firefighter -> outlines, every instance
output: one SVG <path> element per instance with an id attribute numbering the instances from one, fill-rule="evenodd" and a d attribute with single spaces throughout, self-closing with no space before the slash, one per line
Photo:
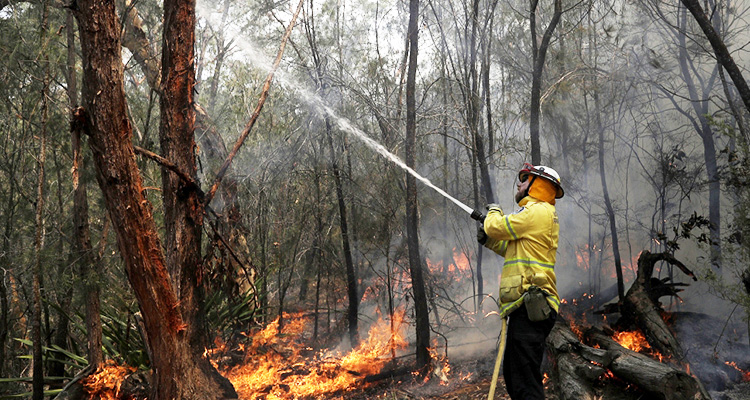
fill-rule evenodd
<path id="1" fill-rule="evenodd" d="M 505 258 L 500 283 L 499 303 L 501 318 L 508 318 L 503 370 L 507 390 L 512 400 L 523 400 L 544 399 L 541 365 L 545 349 L 545 340 L 553 327 L 559 308 L 560 301 L 556 287 L 555 263 L 559 229 L 558 217 L 555 208 L 555 200 L 564 197 L 559 175 L 554 169 L 544 166 L 536 166 L 526 163 L 519 172 L 515 201 L 522 208 L 511 214 L 505 215 L 499 206 L 492 204 L 487 206 L 488 210 L 483 226 L 478 227 L 478 242 Z"/>

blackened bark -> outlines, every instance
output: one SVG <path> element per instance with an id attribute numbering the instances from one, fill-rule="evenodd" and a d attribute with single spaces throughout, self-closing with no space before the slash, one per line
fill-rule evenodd
<path id="1" fill-rule="evenodd" d="M 347 317 L 350 341 L 351 347 L 355 347 L 359 344 L 358 325 L 358 312 L 360 299 L 358 293 L 358 284 L 350 243 L 350 228 L 348 222 L 346 204 L 341 176 L 341 170 L 336 156 L 337 152 L 333 142 L 332 127 L 330 117 L 326 115 L 325 122 L 326 136 L 331 157 L 331 170 L 333 175 L 339 215 L 339 223 L 342 239 L 342 248 L 346 273 L 348 302 Z M 306 31 L 308 42 L 312 51 L 316 83 L 323 93 L 328 89 L 321 55 L 318 51 L 314 16 L 310 14 Z"/>
<path id="2" fill-rule="evenodd" d="M 621 303 L 622 315 L 633 321 L 644 334 L 650 345 L 666 356 L 671 357 L 678 362 L 683 362 L 684 353 L 679 342 L 675 338 L 670 329 L 661 316 L 660 304 L 653 298 L 655 297 L 652 277 L 655 265 L 658 261 L 665 261 L 677 267 L 695 281 L 697 277 L 670 253 L 652 253 L 643 250 L 638 259 L 638 268 L 636 280 Z"/>
<path id="3" fill-rule="evenodd" d="M 423 264 L 420 256 L 418 230 L 418 212 L 416 178 L 406 173 L 406 221 L 410 274 L 412 282 L 412 288 L 415 305 L 416 331 L 416 350 L 417 366 L 426 367 L 430 361 L 429 347 L 430 341 L 429 317 L 423 273 Z M 407 33 L 409 44 L 409 60 L 407 72 L 406 91 L 406 104 L 407 108 L 406 121 L 406 141 L 405 145 L 406 165 L 415 168 L 416 136 L 416 73 L 418 54 L 418 28 L 419 0 L 410 0 L 410 14 Z"/>
<path id="4" fill-rule="evenodd" d="M 351 345 L 355 347 L 359 344 L 358 329 L 358 312 L 359 300 L 357 286 L 357 279 L 355 274 L 349 236 L 349 228 L 347 222 L 347 213 L 340 174 L 340 170 L 335 160 L 335 150 L 333 145 L 332 130 L 330 119 L 326 116 L 326 129 L 331 155 L 334 160 L 331 166 L 334 178 L 339 214 L 339 220 L 342 238 L 342 244 L 345 261 L 345 265 L 347 280 L 347 288 L 348 304 L 347 317 L 349 329 L 349 334 Z"/>
<path id="5" fill-rule="evenodd" d="M 469 69 L 467 78 L 468 82 L 467 87 L 468 91 L 467 106 L 467 120 L 474 144 L 475 157 L 479 170 L 480 187 L 486 203 L 494 203 L 494 196 L 492 192 L 484 140 L 480 133 L 479 127 L 480 121 L 481 97 L 479 91 L 479 75 L 477 71 L 478 45 L 477 46 L 479 23 L 479 0 L 473 0 L 470 18 L 471 29 L 470 40 L 470 58 L 468 63 Z M 476 311 L 481 313 L 481 300 L 484 294 L 482 246 L 479 246 L 479 252 L 476 270 L 477 286 L 477 295 L 475 299 Z M 480 202 L 477 198 L 475 209 L 480 206 Z"/>
<path id="6" fill-rule="evenodd" d="M 220 386 L 220 392 L 213 392 L 214 396 L 223 398 L 238 397 L 228 379 L 221 376 L 202 354 L 209 342 L 204 322 L 204 312 L 203 258 L 201 254 L 201 239 L 204 209 L 201 194 L 198 188 L 170 171 L 162 168 L 162 179 L 165 219 L 167 267 L 179 298 L 180 308 L 186 328 L 186 335 L 192 358 L 205 376 Z M 198 181 L 196 162 L 194 90 L 195 82 L 194 56 L 195 38 L 195 0 L 164 0 L 164 28 L 162 58 L 162 76 L 160 104 L 161 112 L 160 137 L 161 150 L 165 158 L 172 161 L 179 170 L 191 177 L 193 183 Z"/>
<path id="7" fill-rule="evenodd" d="M 533 59 L 532 82 L 530 112 L 530 124 L 531 158 L 532 164 L 537 165 L 541 164 L 541 155 L 539 131 L 540 130 L 541 96 L 541 88 L 543 71 L 547 52 L 552 35 L 561 18 L 562 10 L 561 0 L 554 0 L 554 10 L 552 18 L 544 34 L 541 42 L 537 48 L 536 25 L 536 14 L 539 0 L 531 0 L 530 17 L 530 27 L 531 31 Z"/>
<path id="8" fill-rule="evenodd" d="M 606 176 L 606 172 L 604 160 L 604 128 L 600 118 L 601 110 L 598 95 L 595 91 L 594 95 L 595 105 L 595 114 L 596 126 L 599 141 L 598 146 L 598 152 L 600 175 L 605 206 L 610 227 L 615 268 L 617 279 L 617 284 L 619 300 L 622 301 L 625 295 L 624 282 L 619 245 L 618 234 L 616 222 L 616 217 L 609 194 Z"/>

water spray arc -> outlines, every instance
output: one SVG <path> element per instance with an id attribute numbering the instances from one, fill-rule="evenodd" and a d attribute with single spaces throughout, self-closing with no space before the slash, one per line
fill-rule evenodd
<path id="1" fill-rule="evenodd" d="M 413 176 L 418 180 L 458 206 L 466 212 L 470 214 L 471 218 L 483 222 L 485 217 L 482 213 L 469 207 L 432 183 L 431 181 L 421 175 L 412 168 L 406 165 L 399 157 L 388 151 L 385 147 L 368 136 L 361 130 L 353 126 L 347 119 L 338 116 L 328 107 L 315 100 L 315 105 L 321 108 L 327 114 L 334 119 L 339 127 L 344 131 L 352 134 L 359 139 L 366 145 Z"/>
<path id="2" fill-rule="evenodd" d="M 241 47 L 252 54 L 253 64 L 269 72 L 276 72 L 276 80 L 282 85 L 299 93 L 304 101 L 318 110 L 332 118 L 340 129 L 354 136 L 370 148 L 408 173 L 427 186 L 431 188 L 469 214 L 471 218 L 483 223 L 485 216 L 480 212 L 475 210 L 453 197 L 411 168 L 397 156 L 390 152 L 382 145 L 371 138 L 363 131 L 355 126 L 347 119 L 336 114 L 332 108 L 325 104 L 321 97 L 305 88 L 282 71 L 276 71 L 274 65 L 278 66 L 278 60 L 272 64 L 266 55 L 236 34 L 234 40 Z M 195 10 L 210 23 L 215 24 L 209 10 L 199 4 Z M 211 189 L 210 194 L 215 194 L 217 183 Z"/>

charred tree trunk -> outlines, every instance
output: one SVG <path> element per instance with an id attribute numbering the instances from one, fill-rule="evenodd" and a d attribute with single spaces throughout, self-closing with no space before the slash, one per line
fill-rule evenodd
<path id="1" fill-rule="evenodd" d="M 152 390 L 154 399 L 181 399 L 237 397 L 221 385 L 203 367 L 208 362 L 195 356 L 199 352 L 190 346 L 195 334 L 194 327 L 188 326 L 196 309 L 188 309 L 183 318 L 181 307 L 196 304 L 187 297 L 195 294 L 188 288 L 184 288 L 179 299 L 171 284 L 150 204 L 146 198 L 132 143 L 132 127 L 128 118 L 123 82 L 123 68 L 121 56 L 120 27 L 114 3 L 89 0 L 79 0 L 75 12 L 78 22 L 82 48 L 84 85 L 82 90 L 84 123 L 94 158 L 97 179 L 117 237 L 118 246 L 124 262 L 125 270 L 142 312 L 149 344 L 153 352 L 152 366 L 155 373 Z M 186 280 L 195 278 L 196 270 L 185 271 Z M 192 60 L 177 60 L 167 56 L 180 65 L 189 65 Z M 174 20 L 174 29 L 185 28 Z M 170 12 L 165 17 L 168 21 L 175 16 Z M 165 5 L 166 10 L 177 10 L 171 5 Z M 193 43 L 182 43 L 192 50 Z M 192 93 L 192 86 L 188 85 L 184 89 Z M 181 98 L 188 97 L 192 94 L 180 94 Z M 188 304 L 180 304 L 182 299 L 188 300 Z M 190 107 L 192 102 L 180 106 Z M 168 30 L 164 37 L 171 37 Z M 184 7 L 195 6 L 191 2 Z M 181 12 L 192 13 L 184 8 Z M 189 190 L 185 195 L 192 196 Z"/>
<path id="2" fill-rule="evenodd" d="M 621 314 L 632 317 L 633 321 L 644 334 L 650 345 L 664 355 L 673 359 L 678 363 L 682 363 L 684 356 L 682 348 L 663 319 L 661 313 L 661 308 L 657 300 L 665 291 L 657 294 L 653 293 L 658 289 L 651 283 L 661 281 L 652 279 L 653 270 L 656 263 L 660 261 L 665 261 L 680 268 L 684 273 L 696 280 L 695 275 L 671 255 L 667 253 L 659 253 L 653 254 L 648 251 L 643 251 L 638 260 L 638 270 L 636 280 L 630 288 L 621 305 Z"/>
<path id="3" fill-rule="evenodd" d="M 624 297 L 625 293 L 624 288 L 624 281 L 619 246 L 618 234 L 616 221 L 616 217 L 609 194 L 606 177 L 606 170 L 604 160 L 605 156 L 604 151 L 604 128 L 601 121 L 600 115 L 601 111 L 597 92 L 594 92 L 596 129 L 598 133 L 598 152 L 600 176 L 602 187 L 602 191 L 607 215 L 609 222 L 612 241 L 612 246 L 617 280 L 618 296 L 621 301 Z"/>
<path id="4" fill-rule="evenodd" d="M 530 17 L 530 24 L 532 43 L 533 60 L 532 81 L 530 112 L 530 124 L 531 158 L 532 164 L 537 165 L 541 164 L 541 153 L 539 132 L 540 128 L 541 98 L 541 88 L 543 71 L 547 52 L 553 33 L 561 18 L 562 10 L 561 0 L 554 0 L 554 10 L 552 18 L 548 26 L 543 35 L 541 43 L 537 45 L 536 24 L 536 16 L 539 0 L 531 0 Z"/>
<path id="5" fill-rule="evenodd" d="M 479 47 L 477 43 L 479 26 L 479 0 L 473 0 L 471 4 L 470 23 L 471 28 L 468 67 L 466 90 L 466 105 L 467 121 L 473 144 L 474 158 L 479 169 L 479 176 L 481 193 L 486 203 L 495 203 L 494 196 L 491 186 L 491 180 L 487 163 L 487 156 L 484 143 L 484 139 L 481 135 L 479 127 L 480 121 L 481 97 L 479 91 L 479 82 L 480 78 L 477 69 Z M 481 244 L 478 249 L 478 256 L 476 273 L 477 285 L 477 291 L 475 301 L 475 310 L 481 314 L 482 302 L 481 300 L 484 296 L 483 265 L 482 248 Z M 477 195 L 475 205 L 477 209 L 480 205 L 481 201 Z"/>
<path id="6" fill-rule="evenodd" d="M 428 349 L 430 345 L 430 336 L 429 317 L 423 273 L 423 265 L 419 249 L 417 195 L 416 178 L 406 173 L 406 221 L 409 261 L 413 295 L 415 303 L 416 333 L 416 348 L 417 366 L 426 368 L 430 363 L 430 355 Z M 415 168 L 416 136 L 416 73 L 418 54 L 418 30 L 419 0 L 410 0 L 409 5 L 410 13 L 407 34 L 409 45 L 409 61 L 407 70 L 406 93 L 406 104 L 407 108 L 406 121 L 406 140 L 405 147 L 406 163 L 410 168 Z"/>
<path id="7" fill-rule="evenodd" d="M 347 316 L 350 342 L 352 347 L 356 347 L 359 343 L 358 330 L 358 314 L 359 300 L 357 286 L 357 281 L 355 273 L 349 237 L 349 227 L 347 223 L 347 213 L 340 173 L 337 163 L 333 161 L 332 168 L 336 190 L 338 208 L 339 210 L 339 220 L 342 237 L 342 245 L 344 257 L 347 281 L 347 287 L 348 305 Z M 326 130 L 328 137 L 329 144 L 332 154 L 331 156 L 335 158 L 330 120 L 326 116 Z"/>

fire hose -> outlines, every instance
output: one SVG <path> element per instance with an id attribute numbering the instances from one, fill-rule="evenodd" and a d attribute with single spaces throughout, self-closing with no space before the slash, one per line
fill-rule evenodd
<path id="1" fill-rule="evenodd" d="M 502 323 L 500 340 L 498 353 L 495 364 L 492 379 L 488 396 L 488 400 L 494 400 L 494 397 L 497 381 L 502 363 L 507 339 L 508 321 L 507 317 L 502 319 Z"/>

